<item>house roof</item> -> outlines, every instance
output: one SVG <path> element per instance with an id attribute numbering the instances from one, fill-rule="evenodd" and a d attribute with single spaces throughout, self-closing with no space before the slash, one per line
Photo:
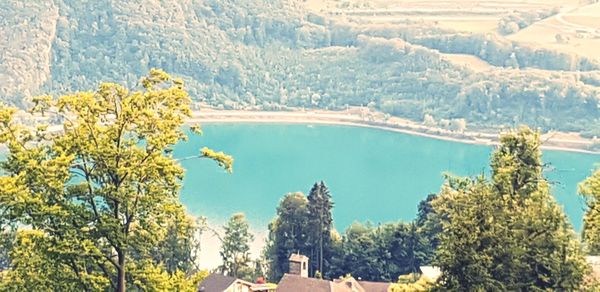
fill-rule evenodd
<path id="1" fill-rule="evenodd" d="M 331 286 L 333 284 L 337 284 L 330 281 L 312 278 L 308 278 L 290 274 L 285 274 L 277 286 L 277 290 L 275 291 L 282 292 L 329 292 L 334 291 Z M 345 290 L 334 290 L 340 292 Z"/>
<path id="2" fill-rule="evenodd" d="M 291 254 L 289 258 L 289 261 L 296 262 L 301 262 L 306 260 L 307 262 L 308 258 L 308 257 L 305 256 L 300 254 Z"/>
<path id="3" fill-rule="evenodd" d="M 343 291 L 365 292 L 365 291 L 358 281 L 357 281 L 352 277 L 348 277 L 348 278 L 336 280 L 334 281 L 338 287 L 341 287 L 347 290 L 341 290 L 339 291 Z"/>
<path id="4" fill-rule="evenodd" d="M 378 282 L 363 281 L 359 281 L 357 282 L 361 285 L 365 292 L 387 292 L 390 285 L 390 283 Z"/>
<path id="5" fill-rule="evenodd" d="M 271 283 L 268 283 L 264 284 L 254 284 L 250 287 L 250 291 L 275 291 L 277 287 L 277 285 Z"/>
<path id="6" fill-rule="evenodd" d="M 342 279 L 336 279 L 334 283 L 343 284 L 353 284 L 349 287 L 354 287 L 353 291 L 358 292 L 387 292 L 390 285 L 390 283 L 382 282 L 360 281 L 355 280 L 353 277 Z"/>
<path id="7" fill-rule="evenodd" d="M 346 282 L 344 283 L 340 283 L 330 282 L 331 284 L 330 292 L 363 292 L 365 291 L 360 288 L 355 286 L 353 290 L 353 286 L 349 285 L 351 283 Z"/>
<path id="8" fill-rule="evenodd" d="M 232 277 L 221 275 L 222 274 L 213 273 L 206 278 L 200 283 L 198 291 L 205 292 L 222 292 L 234 283 L 237 279 Z"/>
<path id="9" fill-rule="evenodd" d="M 276 291 L 281 292 L 359 292 L 386 292 L 390 285 L 390 283 L 385 283 L 362 281 L 357 281 L 352 277 L 341 280 L 330 281 L 312 278 L 308 278 L 290 274 L 285 274 L 279 283 Z"/>

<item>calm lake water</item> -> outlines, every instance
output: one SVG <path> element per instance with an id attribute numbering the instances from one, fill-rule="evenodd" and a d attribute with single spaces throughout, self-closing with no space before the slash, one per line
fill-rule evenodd
<path id="1" fill-rule="evenodd" d="M 438 192 L 443 181 L 442 174 L 447 171 L 458 175 L 471 176 L 487 172 L 491 147 L 450 142 L 374 129 L 341 126 L 252 124 L 208 124 L 203 126 L 204 134 L 178 146 L 175 152 L 177 157 L 184 157 L 196 154 L 203 145 L 232 154 L 235 158 L 234 171 L 231 175 L 216 166 L 214 162 L 206 160 L 186 160 L 182 162 L 187 171 L 182 192 L 182 200 L 192 214 L 206 216 L 212 221 L 223 222 L 234 212 L 245 212 L 253 229 L 265 229 L 274 216 L 278 203 L 285 193 L 297 191 L 307 193 L 315 181 L 323 180 L 329 186 L 334 202 L 334 219 L 337 230 L 342 231 L 354 221 L 370 221 L 376 224 L 391 221 L 408 221 L 414 219 L 418 202 L 431 193 Z M 582 224 L 583 204 L 577 193 L 577 184 L 590 175 L 596 164 L 600 162 L 600 156 L 558 151 L 544 151 L 543 160 L 552 165 L 545 174 L 552 183 L 555 196 L 568 215 L 576 230 L 580 230 Z"/>

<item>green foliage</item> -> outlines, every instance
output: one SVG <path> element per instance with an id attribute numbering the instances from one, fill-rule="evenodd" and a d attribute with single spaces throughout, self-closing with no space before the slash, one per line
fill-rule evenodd
<path id="1" fill-rule="evenodd" d="M 238 278 L 243 278 L 252 281 L 252 271 L 250 265 L 250 256 L 249 252 L 250 248 L 249 244 L 253 241 L 254 237 L 249 230 L 249 225 L 244 214 L 242 213 L 237 213 L 231 217 L 224 227 L 225 233 L 222 241 L 222 245 L 220 253 L 223 263 L 220 269 L 223 274 Z"/>
<path id="2" fill-rule="evenodd" d="M 583 286 L 580 290 L 580 291 L 584 291 L 593 292 L 600 291 L 600 281 L 598 281 L 598 279 L 594 277 L 586 277 Z"/>
<path id="3" fill-rule="evenodd" d="M 520 131 L 503 134 L 500 145 L 491 158 L 492 178 L 489 182 L 483 177 L 472 179 L 450 178 L 444 186 L 438 198 L 433 201 L 435 215 L 441 224 L 442 230 L 438 237 L 439 241 L 435 264 L 441 267 L 443 273 L 441 283 L 446 289 L 457 290 L 494 291 L 517 290 L 576 290 L 581 286 L 586 267 L 580 246 L 565 216 L 550 194 L 548 184 L 542 173 L 539 133 L 523 127 Z"/>
<path id="4" fill-rule="evenodd" d="M 402 275 L 398 277 L 398 282 L 390 285 L 387 292 L 413 292 L 430 291 L 434 286 L 434 281 L 424 276 L 417 274 L 410 274 L 406 275 Z"/>
<path id="5" fill-rule="evenodd" d="M 22 2 L 13 0 L 0 3 L 0 15 L 6 20 L 0 27 L 6 35 L 26 34 L 17 51 L 2 47 L 7 65 L 2 76 L 15 76 L 0 88 L 0 95 L 20 105 L 22 96 L 32 93 L 88 89 L 102 80 L 118 80 L 133 85 L 139 76 L 153 67 L 160 67 L 184 77 L 192 96 L 221 108 L 283 109 L 291 107 L 342 109 L 347 105 L 367 105 L 390 114 L 419 121 L 427 114 L 436 120 L 464 118 L 468 126 L 483 127 L 513 126 L 522 123 L 548 130 L 596 131 L 600 128 L 598 101 L 600 75 L 592 70 L 600 69 L 598 60 L 571 53 L 519 43 L 495 34 L 473 34 L 450 31 L 431 21 L 398 21 L 393 24 L 370 24 L 340 21 L 312 13 L 303 8 L 303 1 L 232 0 L 162 1 L 141 7 L 135 2 L 109 3 L 105 1 L 86 3 L 76 0 Z M 502 33 L 522 28 L 536 20 L 556 12 L 543 9 L 503 16 L 499 25 Z M 469 55 L 492 65 L 480 72 L 453 62 L 440 53 Z M 517 70 L 520 68 L 538 68 L 543 70 Z"/>
<path id="6" fill-rule="evenodd" d="M 341 276 L 348 274 L 352 274 L 355 278 L 359 278 L 367 280 L 378 279 L 389 276 L 389 272 L 385 272 L 390 265 L 386 265 L 385 260 L 389 260 L 387 249 L 377 244 L 383 241 L 382 238 L 391 233 L 390 226 L 383 226 L 377 231 L 368 223 L 365 225 L 355 222 L 346 229 L 342 240 L 340 250 L 341 252 L 338 256 L 335 272 Z"/>
<path id="7" fill-rule="evenodd" d="M 201 157 L 203 157 L 211 159 L 217 162 L 217 164 L 225 169 L 229 172 L 233 172 L 233 158 L 229 155 L 224 154 L 226 153 L 221 152 L 217 152 L 213 150 L 206 147 L 205 147 L 201 149 Z"/>
<path id="8" fill-rule="evenodd" d="M 50 241 L 43 232 L 36 230 L 23 230 L 18 232 L 12 248 L 9 253 L 12 261 L 10 269 L 0 272 L 0 290 L 5 291 L 76 291 L 80 290 L 84 287 L 91 290 L 107 290 L 109 287 L 109 280 L 100 273 L 89 273 L 79 276 L 73 272 L 72 268 L 62 263 L 60 259 L 62 255 L 60 248 L 64 248 L 64 246 L 54 246 L 54 242 Z"/>
<path id="9" fill-rule="evenodd" d="M 346 231 L 339 245 L 337 253 L 333 260 L 332 277 L 338 277 L 349 273 L 354 277 L 369 281 L 394 281 L 399 275 L 418 272 L 420 267 L 427 258 L 429 247 L 423 236 L 419 233 L 415 224 L 409 223 L 400 223 L 394 224 L 390 223 L 375 227 L 370 224 L 353 223 Z"/>
<path id="10" fill-rule="evenodd" d="M 292 253 L 300 252 L 302 254 L 309 254 L 310 249 L 307 243 L 309 236 L 309 220 L 308 199 L 301 193 L 298 192 L 285 195 L 278 206 L 276 218 L 269 224 L 269 235 L 265 252 L 269 267 L 268 279 L 272 282 L 276 282 L 289 270 L 289 258 Z"/>
<path id="11" fill-rule="evenodd" d="M 170 291 L 193 292 L 197 291 L 201 281 L 209 275 L 208 271 L 203 270 L 193 274 L 191 276 L 180 270 L 173 273 L 166 272 L 163 267 L 154 264 L 150 262 L 146 262 L 142 261 L 137 263 L 132 269 L 133 272 L 138 275 L 134 283 L 135 287 L 141 291 L 162 291 L 166 292 Z"/>
<path id="12" fill-rule="evenodd" d="M 314 278 L 319 279 L 323 279 L 323 276 L 321 272 L 317 270 L 314 275 Z"/>
<path id="13" fill-rule="evenodd" d="M 441 217 L 442 231 L 439 235 L 440 244 L 437 251 L 435 264 L 440 266 L 444 274 L 444 283 L 448 289 L 459 289 L 489 291 L 499 291 L 507 289 L 501 281 L 505 281 L 517 275 L 512 275 L 512 271 L 500 264 L 502 259 L 508 260 L 515 256 L 523 256 L 512 253 L 506 243 L 509 239 L 507 235 L 509 227 L 502 227 L 507 224 L 506 217 L 500 211 L 499 201 L 495 200 L 489 186 L 480 178 L 473 181 L 467 186 L 457 189 L 453 189 L 448 185 L 444 186 L 438 198 L 434 202 L 435 211 Z"/>
<path id="14" fill-rule="evenodd" d="M 147 247 L 148 254 L 133 256 L 137 259 L 142 259 L 152 257 L 154 263 L 162 264 L 167 272 L 172 274 L 178 271 L 194 272 L 199 270 L 197 263 L 198 243 L 199 238 L 198 233 L 202 226 L 186 213 L 183 207 L 179 207 L 179 210 L 174 211 L 171 217 L 167 218 L 165 226 L 165 236 L 157 245 Z"/>
<path id="15" fill-rule="evenodd" d="M 540 134 L 527 128 L 522 128 L 519 132 L 503 135 L 500 139 L 500 145 L 491 158 L 492 178 L 493 183 L 498 193 L 515 198 L 529 198 L 537 191 L 547 186 L 547 183 L 542 176 L 541 145 Z"/>
<path id="16" fill-rule="evenodd" d="M 600 170 L 596 170 L 590 177 L 580 184 L 579 188 L 579 192 L 584 199 L 588 208 L 584 216 L 584 225 L 582 235 L 583 240 L 586 246 L 588 253 L 592 255 L 600 255 Z"/>
<path id="17" fill-rule="evenodd" d="M 311 260 L 309 274 L 314 275 L 318 272 L 322 275 L 327 274 L 330 268 L 330 264 L 332 253 L 332 243 L 331 236 L 333 220 L 331 212 L 332 212 L 333 204 L 331 196 L 327 187 L 323 181 L 319 183 L 315 183 L 311 189 L 307 197 L 308 201 L 309 224 L 308 229 L 310 252 L 309 257 Z"/>
<path id="18" fill-rule="evenodd" d="M 20 231 L 10 253 L 10 269 L 2 274 L 15 289 L 28 290 L 32 287 L 60 291 L 112 289 L 122 291 L 126 289 L 168 290 L 171 279 L 182 279 L 181 269 L 189 269 L 189 238 L 193 225 L 185 214 L 178 197 L 183 171 L 169 150 L 177 143 L 187 138 L 181 127 L 190 115 L 190 100 L 180 80 L 173 79 L 163 71 L 151 70 L 148 76 L 141 79 L 142 89 L 134 92 L 114 83 L 102 83 L 95 92 L 80 92 L 55 99 L 47 96 L 34 99 L 32 112 L 37 115 L 44 113 L 55 115 L 63 121 L 63 129 L 50 131 L 45 125 L 32 129 L 13 122 L 14 109 L 0 106 L 0 143 L 5 143 L 10 151 L 7 158 L 0 166 L 4 175 L 0 177 L 0 202 L 2 220 L 29 227 L 30 231 Z M 231 169 L 230 160 L 220 161 L 219 157 L 207 156 L 216 160 L 227 169 Z"/>
<path id="19" fill-rule="evenodd" d="M 12 249 L 17 233 L 17 226 L 9 220 L 4 216 L 0 215 L 0 271 L 6 270 L 10 267 L 11 261 L 9 253 Z"/>
<path id="20" fill-rule="evenodd" d="M 280 203 L 275 220 L 269 226 L 269 238 L 265 251 L 265 257 L 269 264 L 269 279 L 276 282 L 283 274 L 288 272 L 290 255 L 297 252 L 309 256 L 311 269 L 309 274 L 329 279 L 333 279 L 350 273 L 357 278 L 374 281 L 394 281 L 398 275 L 419 272 L 419 267 L 431 261 L 436 229 L 428 229 L 426 221 L 433 212 L 429 203 L 435 196 L 422 203 L 419 223 L 408 223 L 386 224 L 377 227 L 367 224 L 353 223 L 341 237 L 333 228 L 333 220 L 331 214 L 333 203 L 325 183 L 321 182 L 313 185 L 308 197 L 300 193 L 287 194 Z M 323 262 L 321 268 L 321 253 Z"/>
<path id="21" fill-rule="evenodd" d="M 439 244 L 438 234 L 440 233 L 442 228 L 431 203 L 437 198 L 437 194 L 429 194 L 425 199 L 420 202 L 417 208 L 418 210 L 417 216 L 414 222 L 421 239 L 424 245 L 423 256 L 421 264 L 425 265 L 429 265 L 432 263 L 435 251 Z"/>
<path id="22" fill-rule="evenodd" d="M 552 9 L 546 9 L 534 11 L 515 12 L 503 17 L 498 24 L 498 31 L 502 34 L 506 35 L 515 33 L 520 30 L 525 28 L 532 24 L 537 22 L 541 20 L 552 16 L 558 13 L 559 9 L 556 8 Z"/>

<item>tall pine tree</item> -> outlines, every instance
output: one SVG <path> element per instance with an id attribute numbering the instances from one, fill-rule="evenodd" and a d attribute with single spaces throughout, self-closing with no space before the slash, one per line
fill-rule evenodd
<path id="1" fill-rule="evenodd" d="M 331 259 L 331 251 L 332 245 L 331 234 L 333 221 L 332 214 L 333 202 L 329 191 L 323 180 L 319 183 L 315 183 L 310 191 L 308 197 L 309 227 L 310 260 L 310 272 L 313 276 L 318 270 L 321 274 L 325 273 Z"/>
<path id="2" fill-rule="evenodd" d="M 436 250 L 439 243 L 438 236 L 441 231 L 441 226 L 433 208 L 432 203 L 437 197 L 437 194 L 429 194 L 426 198 L 419 202 L 417 209 L 418 209 L 417 216 L 414 221 L 414 225 L 416 226 L 419 237 L 424 243 L 423 258 L 423 262 L 420 264 L 426 265 L 430 265 Z"/>

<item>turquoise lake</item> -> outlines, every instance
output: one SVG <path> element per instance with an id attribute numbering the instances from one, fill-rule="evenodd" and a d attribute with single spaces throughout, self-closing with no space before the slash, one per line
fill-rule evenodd
<path id="1" fill-rule="evenodd" d="M 399 220 L 408 221 L 414 218 L 418 203 L 430 193 L 438 192 L 443 181 L 442 174 L 447 171 L 458 175 L 471 176 L 489 172 L 488 162 L 492 147 L 439 140 L 368 128 L 317 125 L 233 124 L 203 124 L 204 136 L 191 138 L 189 142 L 178 144 L 174 154 L 180 158 L 196 154 L 203 145 L 223 151 L 235 157 L 234 171 L 231 175 L 219 168 L 211 161 L 199 159 L 182 161 L 186 173 L 181 198 L 190 213 L 207 217 L 214 222 L 223 222 L 234 212 L 245 212 L 253 229 L 265 229 L 274 216 L 280 199 L 288 192 L 300 191 L 306 194 L 314 182 L 323 180 L 330 189 L 335 205 L 333 213 L 336 228 L 341 231 L 354 221 L 370 221 L 375 224 Z M 584 207 L 582 201 L 577 194 L 577 184 L 586 178 L 600 161 L 600 155 L 595 155 L 556 151 L 544 151 L 543 161 L 550 164 L 545 174 L 552 183 L 556 199 L 564 208 L 576 230 L 581 230 Z"/>

